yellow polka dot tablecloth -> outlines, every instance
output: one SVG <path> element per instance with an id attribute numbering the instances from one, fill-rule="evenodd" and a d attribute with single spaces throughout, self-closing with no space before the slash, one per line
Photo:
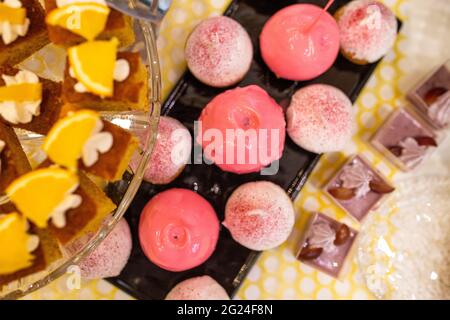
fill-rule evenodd
<path id="1" fill-rule="evenodd" d="M 305 212 L 319 211 L 359 229 L 357 225 L 323 193 L 320 188 L 349 155 L 362 153 L 383 173 L 391 180 L 397 180 L 397 171 L 383 157 L 368 145 L 367 140 L 394 109 L 406 104 L 405 93 L 431 68 L 448 57 L 449 49 L 447 32 L 450 28 L 450 7 L 447 0 L 432 0 L 428 1 L 416 0 L 383 0 L 403 21 L 403 27 L 394 48 L 384 59 L 376 70 L 354 106 L 357 116 L 358 131 L 350 145 L 341 153 L 334 153 L 323 156 L 295 203 L 299 222 Z M 248 275 L 235 298 L 240 299 L 372 299 L 373 297 L 367 289 L 355 258 L 346 277 L 339 281 L 298 262 L 294 257 L 302 227 L 298 224 L 289 240 L 281 247 L 263 253 Z M 163 96 L 167 95 L 183 73 L 186 66 L 183 49 L 185 40 L 192 29 L 198 22 L 210 16 L 221 14 L 229 4 L 229 0 L 174 0 L 173 5 L 162 24 L 158 44 L 160 53 L 163 84 Z M 127 295 L 104 281 L 84 281 L 79 289 L 71 290 L 67 289 L 67 277 L 63 277 L 44 288 L 26 297 L 26 299 L 132 299 Z"/>

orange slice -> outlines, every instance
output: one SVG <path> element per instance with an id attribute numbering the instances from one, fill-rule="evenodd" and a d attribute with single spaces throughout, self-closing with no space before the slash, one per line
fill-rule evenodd
<path id="1" fill-rule="evenodd" d="M 105 28 L 110 10 L 108 7 L 100 4 L 92 3 L 79 3 L 64 6 L 53 10 L 47 15 L 46 20 L 47 24 L 54 26 L 59 26 L 83 37 L 88 40 L 94 40 Z"/>
<path id="2" fill-rule="evenodd" d="M 0 274 L 10 274 L 28 267 L 32 265 L 33 257 L 28 250 L 28 244 L 30 236 L 26 233 L 27 227 L 27 223 L 24 217 L 21 216 L 17 213 L 6 214 L 0 215 Z"/>
<path id="3" fill-rule="evenodd" d="M 99 114 L 93 111 L 88 110 L 84 110 L 73 113 L 57 122 L 51 129 L 46 138 L 43 145 L 43 149 L 52 161 L 71 170 L 76 170 L 78 161 L 82 155 L 83 147 L 88 139 L 90 138 L 100 120 Z"/>
<path id="4" fill-rule="evenodd" d="M 10 199 L 21 213 L 40 228 L 45 228 L 53 212 L 66 198 L 70 194 L 77 188 L 79 181 L 76 173 L 60 168 L 54 167 L 33 171 L 16 179 L 6 190 L 6 193 Z"/>
<path id="5" fill-rule="evenodd" d="M 42 99 L 42 83 L 22 83 L 20 84 L 15 84 L 13 85 L 0 87 L 0 101 L 14 101 L 18 102 L 27 101 L 37 101 Z"/>
<path id="6" fill-rule="evenodd" d="M 0 3 L 0 22 L 2 22 L 6 21 L 11 23 L 12 24 L 20 24 L 20 25 L 24 24 L 26 17 L 26 9 L 24 8 L 14 8 L 2 3 Z"/>
<path id="7" fill-rule="evenodd" d="M 109 41 L 95 41 L 87 42 L 77 46 L 68 49 L 68 56 L 70 64 L 75 74 L 76 79 L 80 82 L 87 88 L 89 92 L 96 94 L 102 97 L 109 97 L 113 95 L 114 74 L 114 70 L 117 57 L 117 49 L 119 42 L 115 37 Z"/>

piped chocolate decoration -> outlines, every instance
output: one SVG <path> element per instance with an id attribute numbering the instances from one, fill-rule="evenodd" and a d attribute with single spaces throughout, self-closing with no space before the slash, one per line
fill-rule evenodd
<path id="1" fill-rule="evenodd" d="M 430 147 L 437 147 L 438 145 L 437 141 L 433 137 L 425 136 L 418 136 L 420 137 L 415 137 L 413 138 L 417 143 L 419 146 Z M 388 149 L 393 155 L 397 157 L 401 157 L 403 153 L 404 148 L 401 146 L 398 145 L 394 146 L 388 147 Z"/>
<path id="2" fill-rule="evenodd" d="M 369 183 L 373 178 L 372 174 L 362 163 L 358 162 L 354 162 L 344 167 L 340 176 L 341 184 L 340 186 L 344 188 L 353 190 L 354 196 L 358 198 L 363 198 L 369 191 L 370 193 Z"/>
<path id="3" fill-rule="evenodd" d="M 336 235 L 336 231 L 332 228 L 330 224 L 326 222 L 316 222 L 311 226 L 310 233 L 308 239 L 308 243 L 310 247 L 315 248 L 322 248 L 324 252 L 331 252 L 335 250 L 334 242 Z"/>
<path id="4" fill-rule="evenodd" d="M 448 91 L 442 95 L 429 107 L 428 111 L 428 115 L 432 121 L 433 120 L 436 125 L 442 128 L 448 125 L 450 121 L 450 91 Z"/>

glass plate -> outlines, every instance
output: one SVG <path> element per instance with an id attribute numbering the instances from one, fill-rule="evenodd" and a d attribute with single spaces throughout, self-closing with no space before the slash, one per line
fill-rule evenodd
<path id="1" fill-rule="evenodd" d="M 397 189 L 389 201 L 376 213 L 369 216 L 362 229 L 358 251 L 358 262 L 368 288 L 378 299 L 450 299 L 450 231 L 450 176 L 434 175 L 426 175 L 418 177 L 406 179 L 397 184 Z"/>
<path id="2" fill-rule="evenodd" d="M 129 169 L 120 181 L 106 185 L 104 190 L 117 206 L 116 210 L 112 212 L 86 244 L 79 251 L 69 254 L 63 252 L 63 258 L 48 265 L 45 270 L 6 285 L 0 289 L 0 299 L 16 299 L 42 287 L 66 273 L 70 267 L 77 264 L 81 259 L 92 251 L 109 233 L 122 217 L 132 201 L 141 183 L 144 171 L 149 159 L 155 141 L 160 111 L 161 89 L 160 71 L 154 31 L 150 24 L 135 21 L 134 25 L 136 36 L 136 42 L 128 50 L 140 52 L 144 63 L 148 66 L 149 74 L 149 94 L 148 98 L 149 104 L 147 112 L 106 112 L 101 115 L 113 123 L 142 136 L 148 136 L 147 141 L 141 141 L 140 149 L 135 153 L 133 161 L 138 163 L 136 170 Z M 29 157 L 31 162 L 38 162 L 42 156 L 39 147 L 44 137 L 22 130 L 17 131 L 20 140 Z M 55 66 L 60 61 L 62 66 L 66 58 L 61 54 L 65 50 L 50 46 L 39 53 L 45 55 L 47 50 L 48 58 Z M 22 67 L 32 69 L 35 64 L 34 57 L 22 63 Z M 55 73 L 44 75 L 53 80 L 57 80 L 62 76 Z M 63 67 L 56 67 L 57 70 L 62 71 Z M 8 201 L 3 197 L 0 202 Z"/>

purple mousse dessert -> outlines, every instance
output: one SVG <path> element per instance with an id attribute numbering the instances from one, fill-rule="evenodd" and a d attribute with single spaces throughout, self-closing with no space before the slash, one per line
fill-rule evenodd
<path id="1" fill-rule="evenodd" d="M 450 60 L 449 60 L 428 76 L 408 94 L 408 97 L 414 105 L 436 129 L 441 129 L 447 127 L 450 123 Z"/>
<path id="2" fill-rule="evenodd" d="M 358 232 L 344 224 L 337 221 L 321 213 L 314 213 L 309 219 L 302 239 L 300 244 L 299 251 L 297 255 L 297 259 L 304 263 L 321 271 L 335 278 L 341 277 L 344 273 L 346 263 L 350 258 L 353 246 Z"/>
<path id="3" fill-rule="evenodd" d="M 385 155 L 390 160 L 400 168 L 405 171 L 411 170 L 417 167 L 433 149 L 437 148 L 437 136 L 433 129 L 426 124 L 422 119 L 406 109 L 402 108 L 392 114 L 384 124 L 379 129 L 371 141 L 372 145 Z"/>
<path id="4" fill-rule="evenodd" d="M 390 185 L 380 172 L 371 166 L 367 160 L 361 155 L 357 155 L 349 159 L 337 173 L 333 177 L 325 187 L 325 192 L 345 211 L 360 223 L 365 218 L 370 211 L 377 208 L 387 195 L 393 192 L 396 189 Z"/>

